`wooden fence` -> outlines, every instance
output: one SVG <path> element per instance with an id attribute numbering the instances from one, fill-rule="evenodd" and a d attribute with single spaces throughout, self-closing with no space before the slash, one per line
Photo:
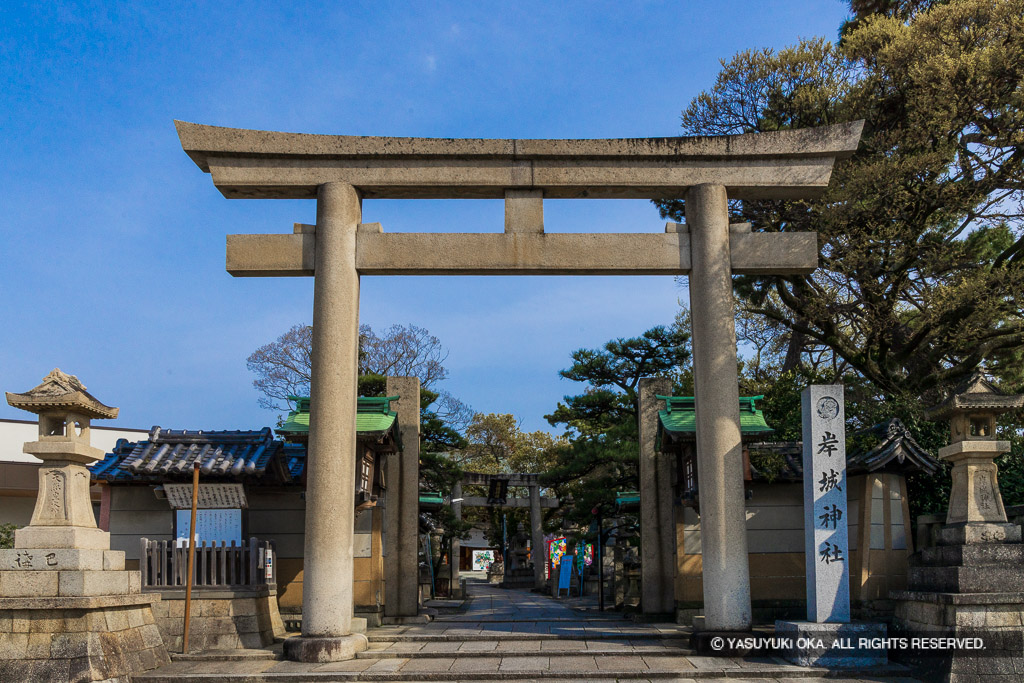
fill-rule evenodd
<path id="1" fill-rule="evenodd" d="M 203 541 L 196 545 L 193 578 L 193 587 L 197 589 L 222 589 L 251 588 L 276 584 L 277 570 L 276 554 L 273 541 L 262 541 L 252 536 L 246 544 L 238 546 L 233 541 L 229 544 Z M 186 587 L 188 552 L 187 544 L 179 545 L 177 540 L 152 540 L 141 538 L 140 568 L 143 589 L 154 590 L 166 590 Z"/>

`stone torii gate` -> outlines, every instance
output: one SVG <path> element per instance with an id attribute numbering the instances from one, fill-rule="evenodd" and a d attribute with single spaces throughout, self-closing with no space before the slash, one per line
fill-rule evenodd
<path id="1" fill-rule="evenodd" d="M 554 508 L 559 506 L 559 499 L 550 497 L 540 498 L 540 474 L 532 473 L 509 473 L 495 474 L 465 473 L 462 480 L 453 491 L 453 498 L 461 498 L 463 485 L 489 486 L 493 480 L 505 481 L 508 487 L 526 487 L 528 491 L 528 499 L 513 498 L 508 499 L 497 507 L 530 507 L 531 546 L 533 554 L 534 578 L 534 588 L 542 588 L 545 582 L 543 562 L 538 562 L 538 552 L 543 552 L 544 542 L 542 508 Z M 486 507 L 492 504 L 484 497 L 465 497 L 458 503 L 453 503 L 454 512 L 457 518 L 461 519 L 461 509 L 463 505 L 467 507 Z"/>
<path id="2" fill-rule="evenodd" d="M 227 198 L 317 199 L 316 226 L 296 225 L 294 234 L 227 236 L 227 269 L 233 276 L 315 276 L 302 637 L 288 640 L 287 656 L 304 661 L 335 661 L 366 647 L 365 637 L 352 633 L 352 553 L 359 282 L 361 275 L 688 275 L 690 280 L 702 528 L 706 629 L 747 630 L 751 625 L 731 274 L 808 273 L 818 264 L 815 233 L 758 233 L 730 225 L 726 199 L 809 198 L 824 192 L 835 160 L 855 152 L 863 123 L 858 122 L 811 129 L 716 137 L 590 140 L 475 140 L 309 135 L 226 128 L 175 122 L 184 150 Z M 668 224 L 662 233 L 620 234 L 561 234 L 544 232 L 543 198 L 671 198 L 686 196 L 686 225 Z M 379 224 L 362 224 L 361 201 L 379 198 L 505 198 L 505 234 L 386 233 Z"/>

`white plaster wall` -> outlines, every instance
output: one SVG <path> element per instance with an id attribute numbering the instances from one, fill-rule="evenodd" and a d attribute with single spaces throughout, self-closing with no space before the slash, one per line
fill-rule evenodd
<path id="1" fill-rule="evenodd" d="M 38 428 L 36 420 L 22 420 L 0 419 L 0 461 L 39 463 L 38 459 L 21 451 L 25 442 L 38 440 Z M 149 430 L 113 428 L 94 423 L 91 427 L 91 444 L 107 453 L 111 452 L 118 439 L 123 438 L 133 441 L 145 439 L 149 435 Z"/>

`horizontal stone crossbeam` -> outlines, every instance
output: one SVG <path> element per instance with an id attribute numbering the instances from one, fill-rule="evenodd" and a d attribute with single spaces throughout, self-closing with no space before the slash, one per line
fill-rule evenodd
<path id="1" fill-rule="evenodd" d="M 464 485 L 488 486 L 492 480 L 504 480 L 508 481 L 508 486 L 513 487 L 522 487 L 539 486 L 539 474 L 535 473 L 522 473 L 492 474 L 468 472 L 463 474 L 461 482 Z"/>
<path id="2" fill-rule="evenodd" d="M 544 198 L 680 198 L 689 187 L 707 183 L 723 184 L 731 199 L 806 198 L 819 195 L 827 187 L 834 160 L 854 153 L 864 122 L 845 123 L 809 129 L 711 137 L 636 138 L 593 140 L 444 139 L 299 134 L 218 127 L 175 121 L 183 149 L 204 172 L 210 173 L 217 188 L 228 198 L 315 198 L 319 184 L 339 182 L 353 186 L 366 198 L 502 198 L 509 189 L 542 190 Z"/>
<path id="3" fill-rule="evenodd" d="M 530 507 L 530 498 L 509 498 L 503 503 L 489 503 L 488 498 L 481 496 L 466 496 L 461 502 L 462 505 L 468 507 L 498 507 L 525 508 Z M 558 508 L 560 504 L 559 498 L 549 497 L 540 497 L 540 508 Z"/>
<path id="4" fill-rule="evenodd" d="M 378 224 L 362 225 L 356 236 L 356 267 L 361 275 L 686 275 L 691 271 L 690 236 L 685 232 L 641 233 L 381 233 Z M 311 276 L 314 272 L 316 235 L 311 226 L 298 226 L 304 231 L 293 234 L 244 234 L 227 236 L 227 271 L 235 276 Z M 730 236 L 731 269 L 735 274 L 810 273 L 817 265 L 817 233 L 756 233 L 733 230 Z"/>

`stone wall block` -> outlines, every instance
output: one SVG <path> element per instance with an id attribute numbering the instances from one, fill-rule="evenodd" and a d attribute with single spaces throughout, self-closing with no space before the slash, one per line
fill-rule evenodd
<path id="1" fill-rule="evenodd" d="M 141 627 L 144 623 L 143 614 L 144 610 L 134 608 L 126 611 L 130 628 L 136 628 Z"/>
<path id="2" fill-rule="evenodd" d="M 73 659 L 81 657 L 87 657 L 89 653 L 89 647 L 88 634 L 81 632 L 75 633 L 62 633 L 53 635 L 51 640 L 49 657 L 53 659 Z"/>
<path id="3" fill-rule="evenodd" d="M 129 628 L 129 623 L 125 611 L 112 609 L 106 611 L 106 616 L 107 630 L 111 632 L 121 631 Z"/>
<path id="4" fill-rule="evenodd" d="M 53 597 L 58 595 L 58 572 L 48 571 L 0 571 L 0 597 Z"/>
<path id="5" fill-rule="evenodd" d="M 230 615 L 230 606 L 231 600 L 225 599 L 217 599 L 213 600 L 205 601 L 206 616 L 222 617 L 226 617 Z"/>
<path id="6" fill-rule="evenodd" d="M 990 606 L 986 611 L 985 616 L 985 626 L 992 627 L 1020 627 L 1022 624 L 1022 615 L 1020 606 L 1015 608 L 1011 607 Z"/>
<path id="7" fill-rule="evenodd" d="M 237 616 L 232 618 L 235 629 L 238 633 L 245 633 L 258 632 L 260 628 L 259 618 L 255 615 L 251 615 L 249 616 Z"/>
<path id="8" fill-rule="evenodd" d="M 143 638 L 137 628 L 128 628 L 122 635 L 122 642 L 126 650 L 131 654 L 137 654 L 146 648 Z M 132 665 L 131 670 L 139 670 L 139 667 Z"/>
<path id="9" fill-rule="evenodd" d="M 125 568 L 125 552 L 116 550 L 104 550 L 103 554 L 102 569 L 106 571 L 123 571 Z"/>
<path id="10" fill-rule="evenodd" d="M 0 680 L 23 681 L 61 681 L 70 680 L 70 660 L 50 660 L 44 659 L 21 661 L 3 663 L 9 667 L 0 668 Z"/>
<path id="11" fill-rule="evenodd" d="M 139 629 L 144 644 L 146 648 L 157 648 L 163 646 L 163 639 L 159 630 L 155 624 L 146 624 Z"/>
<path id="12" fill-rule="evenodd" d="M 30 633 L 59 633 L 65 630 L 63 617 L 62 613 L 57 610 L 41 610 L 31 614 L 30 619 Z"/>
<path id="13" fill-rule="evenodd" d="M 958 627 L 964 627 L 979 628 L 985 626 L 986 620 L 986 613 L 984 607 L 974 608 L 947 606 L 943 611 L 942 625 L 954 625 Z"/>
<path id="14" fill-rule="evenodd" d="M 14 633 L 6 632 L 0 634 L 0 661 L 25 658 L 27 650 L 29 635 L 28 633 Z"/>
<path id="15" fill-rule="evenodd" d="M 71 571 L 67 572 L 60 572 L 60 596 L 74 597 L 108 595 L 123 595 L 129 593 L 129 576 L 133 572 L 123 571 Z"/>
<path id="16" fill-rule="evenodd" d="M 64 610 L 64 631 L 70 633 L 80 633 L 88 631 L 88 610 L 73 609 L 71 610 Z"/>
<path id="17" fill-rule="evenodd" d="M 229 650 L 238 648 L 240 643 L 239 638 L 237 634 L 217 634 L 207 639 L 206 649 Z"/>
<path id="18" fill-rule="evenodd" d="M 51 647 L 51 634 L 38 632 L 29 634 L 26 653 L 26 658 L 31 659 L 49 659 Z"/>
<path id="19" fill-rule="evenodd" d="M 258 632 L 253 633 L 240 633 L 238 636 L 240 646 L 244 648 L 259 648 L 264 647 L 270 644 L 273 640 L 264 637 Z"/>
<path id="20" fill-rule="evenodd" d="M 184 600 L 168 600 L 164 603 L 168 606 L 167 616 L 171 618 L 180 619 L 184 618 Z"/>
<path id="21" fill-rule="evenodd" d="M 256 600 L 230 600 L 229 614 L 232 616 L 243 616 L 254 615 L 259 611 L 261 606 L 258 606 Z"/>
<path id="22" fill-rule="evenodd" d="M 107 630 L 105 613 L 102 611 L 90 611 L 88 614 L 88 630 L 93 633 L 100 633 Z"/>

